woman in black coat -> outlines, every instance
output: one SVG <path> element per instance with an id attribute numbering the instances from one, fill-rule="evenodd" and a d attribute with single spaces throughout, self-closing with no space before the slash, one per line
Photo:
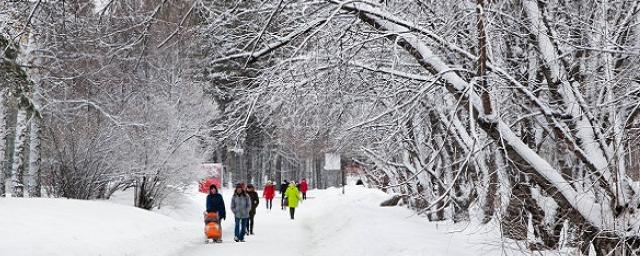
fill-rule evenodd
<path id="1" fill-rule="evenodd" d="M 217 213 L 220 220 L 226 219 L 226 214 L 224 201 L 222 195 L 218 193 L 218 189 L 215 185 L 211 185 L 209 191 L 209 193 L 206 200 L 206 209 L 207 213 L 213 212 Z"/>
<path id="2" fill-rule="evenodd" d="M 256 212 L 257 207 L 259 203 L 259 196 L 257 192 L 256 193 L 255 188 L 253 185 L 249 184 L 247 187 L 247 194 L 250 198 L 251 202 L 251 208 L 249 212 L 250 218 L 249 216 L 248 234 L 253 235 L 254 235 L 253 229 L 254 227 L 254 219 Z"/>
<path id="3" fill-rule="evenodd" d="M 285 196 L 284 194 L 287 188 L 288 188 L 288 184 L 287 180 L 284 180 L 281 184 L 279 189 L 281 196 L 281 207 L 283 211 L 285 208 Z"/>

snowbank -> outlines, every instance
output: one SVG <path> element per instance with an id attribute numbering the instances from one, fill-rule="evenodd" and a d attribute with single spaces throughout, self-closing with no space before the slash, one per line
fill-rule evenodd
<path id="1" fill-rule="evenodd" d="M 104 256 L 115 255 L 157 256 L 162 255 L 174 255 L 185 247 L 201 239 L 201 231 L 194 226 L 148 211 L 132 207 L 105 202 L 58 199 L 31 198 L 27 199 L 9 198 L 1 198 L 0 203 L 0 252 L 4 255 L 18 256 L 23 255 L 84 255 L 100 255 Z"/>
<path id="2" fill-rule="evenodd" d="M 163 200 L 159 209 L 155 207 L 152 211 L 159 214 L 170 217 L 176 220 L 194 223 L 200 225 L 203 217 L 202 213 L 205 210 L 206 194 L 198 192 L 198 185 L 191 186 L 183 192 L 179 192 L 173 193 Z M 117 191 L 110 197 L 109 202 L 132 207 L 134 206 L 134 189 L 129 189 L 124 191 Z"/>
<path id="3" fill-rule="evenodd" d="M 0 255 L 47 255 L 162 256 L 166 255 L 199 256 L 217 255 L 340 256 L 366 255 L 371 256 L 438 256 L 451 255 L 456 256 L 549 255 L 569 255 L 568 253 L 550 252 L 542 254 L 519 248 L 517 243 L 502 240 L 497 224 L 484 225 L 469 223 L 429 222 L 405 207 L 380 207 L 379 203 L 390 196 L 378 190 L 355 186 L 347 186 L 345 195 L 340 194 L 342 189 L 312 190 L 308 193 L 309 199 L 301 203 L 296 211 L 296 220 L 289 220 L 288 211 L 280 209 L 279 196 L 274 201 L 274 207 L 271 211 L 264 208 L 264 199 L 259 206 L 256 217 L 256 235 L 247 237 L 247 243 L 233 243 L 233 215 L 229 212 L 228 219 L 222 223 L 224 244 L 204 244 L 202 232 L 202 214 L 206 195 L 198 192 L 195 188 L 182 194 L 178 193 L 168 200 L 166 205 L 153 212 L 138 209 L 131 206 L 132 198 L 129 192 L 117 193 L 110 202 L 83 201 L 62 199 L 20 199 L 12 198 L 0 199 Z M 232 192 L 224 190 L 223 195 L 228 206 Z"/>
<path id="4" fill-rule="evenodd" d="M 318 191 L 313 202 L 305 202 L 303 207 L 309 207 L 304 211 L 311 216 L 301 216 L 305 229 L 309 231 L 310 238 L 309 255 L 363 255 L 374 256 L 378 255 L 411 256 L 427 255 L 432 256 L 473 256 L 530 255 L 526 248 L 519 248 L 514 242 L 502 241 L 498 228 L 490 224 L 484 225 L 469 223 L 430 222 L 404 207 L 379 207 L 380 202 L 386 199 L 390 196 L 378 190 L 365 188 L 358 186 L 347 186 L 346 195 L 342 195 L 340 189 L 329 189 L 325 191 Z"/>

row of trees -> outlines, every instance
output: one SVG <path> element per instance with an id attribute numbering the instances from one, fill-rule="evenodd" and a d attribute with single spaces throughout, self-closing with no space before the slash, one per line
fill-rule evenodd
<path id="1" fill-rule="evenodd" d="M 340 184 L 333 173 L 325 174 L 323 167 L 324 153 L 332 149 L 328 145 L 330 139 L 329 132 L 332 128 L 332 124 L 315 119 L 316 113 L 303 117 L 305 108 L 290 108 L 289 104 L 294 102 L 294 94 L 281 94 L 270 91 L 284 86 L 281 81 L 274 80 L 263 88 L 262 80 L 270 76 L 275 79 L 268 70 L 280 60 L 264 55 L 271 52 L 260 49 L 258 42 L 273 39 L 274 35 L 271 30 L 290 29 L 294 27 L 296 22 L 283 17 L 280 10 L 291 14 L 296 17 L 302 14 L 291 5 L 275 1 L 246 1 L 225 0 L 196 2 L 202 22 L 193 31 L 199 51 L 193 61 L 200 67 L 194 78 L 208 85 L 206 90 L 213 97 L 221 114 L 213 123 L 212 136 L 216 142 L 214 161 L 224 163 L 233 180 L 253 183 L 260 186 L 268 180 L 276 181 L 308 179 L 313 187 L 323 188 Z"/>
<path id="2" fill-rule="evenodd" d="M 306 138 L 293 144 L 302 147 L 322 144 L 322 149 L 340 151 L 365 165 L 371 182 L 400 193 L 411 207 L 435 220 L 469 220 L 479 208 L 483 222 L 500 221 L 506 238 L 526 241 L 531 249 L 553 249 L 569 245 L 585 253 L 591 248 L 599 255 L 636 255 L 639 249 L 637 144 L 639 69 L 638 63 L 640 7 L 637 1 L 340 1 L 300 1 L 253 2 L 245 1 L 227 1 L 219 9 L 238 31 L 225 27 L 226 36 L 220 38 L 230 46 L 224 53 L 208 61 L 211 69 L 233 66 L 244 72 L 232 87 L 235 92 L 229 116 L 235 133 L 242 138 L 255 121 L 277 140 Z"/>
<path id="3" fill-rule="evenodd" d="M 313 144 L 305 144 L 307 134 L 299 134 L 294 137 L 275 127 L 286 126 L 285 119 L 280 123 L 268 123 L 250 108 L 246 108 L 244 98 L 255 89 L 253 82 L 262 72 L 244 68 L 240 58 L 230 62 L 210 61 L 237 52 L 239 47 L 248 42 L 243 37 L 256 27 L 238 26 L 249 17 L 257 17 L 255 12 L 244 13 L 244 7 L 258 8 L 258 3 L 194 1 L 97 1 L 84 0 L 75 2 L 19 1 L 2 3 L 2 12 L 3 66 L 2 143 L 5 147 L 0 195 L 23 196 L 52 196 L 84 199 L 107 198 L 117 190 L 132 188 L 136 190 L 135 205 L 147 209 L 159 205 L 165 196 L 202 178 L 198 165 L 203 162 L 223 162 L 232 181 L 247 181 L 262 185 L 267 179 L 276 181 L 310 179 L 317 188 L 338 184 L 336 177 L 323 175 L 322 160 L 327 134 L 318 137 Z"/>
<path id="4" fill-rule="evenodd" d="M 84 198 L 104 197 L 121 186 L 136 186 L 139 206 L 149 208 L 166 189 L 190 176 L 183 173 L 201 161 L 224 162 L 236 180 L 260 183 L 267 179 L 315 178 L 321 187 L 332 184 L 321 166 L 324 152 L 341 152 L 343 157 L 367 167 L 366 177 L 379 187 L 399 193 L 408 205 L 431 219 L 462 221 L 477 218 L 485 223 L 498 222 L 507 238 L 524 241 L 533 249 L 554 249 L 569 245 L 585 253 L 591 248 L 599 255 L 635 255 L 640 248 L 638 217 L 639 172 L 636 147 L 639 106 L 640 1 L 467 1 L 388 1 L 294 0 L 264 1 L 141 1 L 118 0 L 101 2 L 83 1 L 53 3 L 45 1 L 2 3 L 3 92 L 4 180 L 10 180 L 11 193 L 26 185 L 28 191 L 39 184 L 50 195 Z"/>
<path id="5" fill-rule="evenodd" d="M 206 125 L 216 116 L 212 100 L 204 94 L 203 85 L 190 80 L 192 67 L 188 61 L 192 49 L 180 43 L 189 34 L 171 34 L 182 26 L 193 25 L 194 19 L 189 16 L 191 1 L 174 1 L 162 4 L 155 1 L 110 1 L 103 6 L 96 6 L 94 1 L 53 2 L 49 1 L 6 1 L 0 4 L 2 36 L 2 126 L 3 172 L 0 194 L 19 196 L 51 196 L 84 199 L 107 198 L 117 190 L 130 187 L 136 190 L 136 206 L 148 209 L 158 205 L 170 190 L 179 189 L 193 182 L 199 165 L 207 156 L 206 142 L 209 138 Z"/>

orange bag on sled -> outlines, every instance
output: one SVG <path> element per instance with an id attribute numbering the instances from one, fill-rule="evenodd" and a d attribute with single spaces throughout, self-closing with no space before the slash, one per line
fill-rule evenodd
<path id="1" fill-rule="evenodd" d="M 205 236 L 209 239 L 221 239 L 222 234 L 220 225 L 219 224 L 219 220 L 218 215 L 219 214 L 211 212 L 213 213 L 206 213 L 205 216 L 205 230 L 204 228 Z"/>

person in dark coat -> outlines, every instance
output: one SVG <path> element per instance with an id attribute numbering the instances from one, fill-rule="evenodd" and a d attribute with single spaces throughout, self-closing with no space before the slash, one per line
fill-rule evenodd
<path id="1" fill-rule="evenodd" d="M 218 218 L 220 219 L 219 224 L 221 224 L 221 220 L 223 220 L 226 218 L 226 214 L 224 201 L 222 195 L 218 193 L 218 190 L 216 186 L 212 184 L 209 188 L 209 194 L 207 195 L 206 204 L 206 211 L 207 213 L 214 212 L 218 214 Z"/>
<path id="2" fill-rule="evenodd" d="M 249 217 L 248 234 L 253 235 L 254 235 L 254 218 L 256 214 L 256 210 L 258 205 L 259 205 L 259 196 L 257 192 L 255 191 L 255 187 L 251 184 L 250 183 L 247 187 L 247 193 L 251 200 L 251 209 L 249 212 Z"/>
<path id="3" fill-rule="evenodd" d="M 282 210 L 285 210 L 285 194 L 284 196 L 286 189 L 287 189 L 289 184 L 288 184 L 287 180 L 284 180 L 281 184 L 279 189 L 281 196 L 281 206 Z"/>
<path id="4" fill-rule="evenodd" d="M 216 185 L 211 185 L 209 189 L 209 194 L 207 195 L 206 204 L 206 209 L 207 213 L 214 212 L 216 212 L 220 218 L 220 219 L 224 219 L 226 218 L 226 214 L 224 201 L 222 195 L 218 193 L 218 189 L 217 189 Z"/>

